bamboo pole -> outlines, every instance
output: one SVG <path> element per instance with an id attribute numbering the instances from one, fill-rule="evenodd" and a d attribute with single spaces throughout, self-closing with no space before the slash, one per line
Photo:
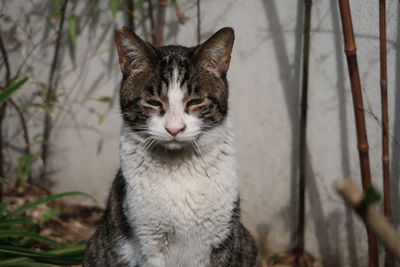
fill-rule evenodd
<path id="1" fill-rule="evenodd" d="M 155 30 L 154 14 L 153 9 L 153 4 L 152 0 L 148 0 L 148 14 L 150 22 L 150 27 L 151 39 L 151 43 L 154 45 L 156 41 Z"/>
<path id="2" fill-rule="evenodd" d="M 131 31 L 135 31 L 135 0 L 127 0 L 126 3 L 126 13 L 125 11 L 126 16 L 127 24 Z"/>
<path id="3" fill-rule="evenodd" d="M 356 47 L 351 17 L 351 13 L 348 0 L 339 0 L 340 12 L 342 24 L 344 40 L 345 50 L 350 78 L 356 126 L 358 147 L 363 188 L 364 189 L 371 185 L 371 176 L 369 160 L 368 145 L 363 103 L 362 93 L 357 60 Z M 367 225 L 366 226 L 368 238 L 369 254 L 369 266 L 375 267 L 379 266 L 378 259 L 378 255 L 376 238 Z"/>
<path id="4" fill-rule="evenodd" d="M 388 129 L 389 125 L 388 112 L 387 79 L 387 67 L 386 26 L 386 0 L 379 0 L 379 21 L 380 43 L 380 77 L 381 99 L 382 132 L 382 157 L 383 177 L 384 199 L 384 213 L 387 219 L 390 221 L 392 216 L 391 211 L 390 186 L 389 154 L 389 140 Z M 392 266 L 394 261 L 393 257 L 387 249 L 386 252 L 385 264 L 388 266 Z"/>
<path id="5" fill-rule="evenodd" d="M 305 200 L 306 178 L 306 136 L 307 120 L 308 98 L 308 87 L 309 65 L 310 36 L 311 12 L 312 0 L 304 0 L 305 9 L 303 35 L 304 33 L 303 42 L 303 52 L 302 81 L 301 104 L 300 130 L 299 151 L 299 199 L 298 222 L 298 241 L 297 248 L 302 254 L 305 249 Z"/>
<path id="6" fill-rule="evenodd" d="M 200 0 L 197 0 L 196 4 L 197 10 L 197 44 L 199 45 L 201 41 L 201 17 L 200 4 Z"/>
<path id="7" fill-rule="evenodd" d="M 381 213 L 375 208 L 364 201 L 365 197 L 362 191 L 349 179 L 343 179 L 334 181 L 334 186 L 336 190 L 342 197 L 356 212 L 361 218 L 368 227 L 374 232 L 385 247 L 389 251 L 395 255 L 397 259 L 400 259 L 400 238 L 395 229 Z"/>
<path id="8" fill-rule="evenodd" d="M 154 45 L 158 47 L 163 45 L 164 37 L 164 29 L 165 23 L 166 9 L 168 4 L 168 0 L 160 0 L 159 3 L 159 7 L 157 19 L 156 31 L 155 36 L 155 40 Z"/>

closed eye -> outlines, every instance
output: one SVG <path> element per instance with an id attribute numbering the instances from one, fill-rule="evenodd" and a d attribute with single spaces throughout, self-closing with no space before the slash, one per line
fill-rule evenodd
<path id="1" fill-rule="evenodd" d="M 161 107 L 162 107 L 162 103 L 160 101 L 154 100 L 149 100 L 147 101 L 146 102 L 146 103 L 152 106 Z"/>
<path id="2" fill-rule="evenodd" d="M 194 99 L 190 100 L 187 104 L 187 107 L 201 104 L 204 100 L 199 98 Z"/>

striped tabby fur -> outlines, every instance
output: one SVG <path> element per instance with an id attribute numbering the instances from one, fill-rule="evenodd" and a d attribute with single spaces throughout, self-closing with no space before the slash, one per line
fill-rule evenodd
<path id="1" fill-rule="evenodd" d="M 200 46 L 189 48 L 177 46 L 168 46 L 156 48 L 142 40 L 125 27 L 116 33 L 116 44 L 123 76 L 120 92 L 120 103 L 123 120 L 120 142 L 120 158 L 121 166 L 112 185 L 105 214 L 96 232 L 89 242 L 84 263 L 85 267 L 103 266 L 155 267 L 218 266 L 249 267 L 254 266 L 257 253 L 253 238 L 240 222 L 239 181 L 237 175 L 233 139 L 228 116 L 228 85 L 226 77 L 235 34 L 231 28 L 223 28 Z"/>

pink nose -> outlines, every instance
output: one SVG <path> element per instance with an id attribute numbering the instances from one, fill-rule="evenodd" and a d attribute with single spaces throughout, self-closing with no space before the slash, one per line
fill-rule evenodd
<path id="1" fill-rule="evenodd" d="M 175 136 L 184 131 L 186 127 L 186 125 L 182 126 L 184 127 L 178 128 L 169 128 L 165 127 L 165 128 L 167 131 L 168 132 L 173 136 Z"/>

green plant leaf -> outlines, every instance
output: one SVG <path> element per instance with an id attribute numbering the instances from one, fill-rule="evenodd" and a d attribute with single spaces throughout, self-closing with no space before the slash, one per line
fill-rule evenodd
<path id="1" fill-rule="evenodd" d="M 4 260 L 0 260 L 0 266 L 11 267 L 59 267 L 59 265 L 55 265 L 43 263 L 35 262 L 31 259 L 26 257 L 17 257 L 16 258 L 6 259 Z"/>
<path id="2" fill-rule="evenodd" d="M 7 215 L 8 217 L 12 217 L 20 214 L 28 210 L 36 207 L 40 205 L 48 203 L 55 200 L 56 199 L 71 196 L 82 196 L 87 197 L 91 199 L 96 202 L 96 201 L 93 197 L 86 193 L 80 192 L 63 192 L 65 193 L 54 194 L 47 197 L 45 197 L 36 201 L 25 205 L 15 210 L 8 213 Z"/>
<path id="3" fill-rule="evenodd" d="M 97 98 L 94 100 L 98 100 L 96 101 L 107 103 L 111 101 L 111 97 L 107 96 L 101 96 Z"/>
<path id="4" fill-rule="evenodd" d="M 17 258 L 16 258 L 8 260 L 0 261 L 0 266 L 9 267 L 62 267 L 59 265 L 49 264 L 45 263 L 35 262 L 28 258 L 24 257 L 19 257 Z"/>
<path id="5" fill-rule="evenodd" d="M 93 1 L 93 5 L 96 9 L 98 6 L 99 0 L 92 0 Z"/>
<path id="6" fill-rule="evenodd" d="M 5 185 L 9 187 L 13 187 L 13 185 L 8 181 L 6 179 L 2 177 L 0 177 L 0 184 L 1 184 Z"/>
<path id="7" fill-rule="evenodd" d="M 80 256 L 58 255 L 51 254 L 51 250 L 44 250 L 40 251 L 33 249 L 19 248 L 19 247 L 4 245 L 0 245 L 0 257 L 26 257 L 38 261 L 42 263 L 50 263 L 64 265 L 76 265 L 81 264 L 83 259 L 84 251 L 81 251 Z"/>
<path id="8" fill-rule="evenodd" d="M 0 104 L 4 103 L 6 101 L 19 89 L 28 81 L 28 77 L 17 80 L 13 79 L 9 86 L 4 89 L 0 94 Z"/>
<path id="9" fill-rule="evenodd" d="M 76 45 L 77 37 L 77 24 L 78 18 L 74 15 L 73 15 L 68 18 L 68 29 L 69 35 L 74 45 Z"/>
<path id="10" fill-rule="evenodd" d="M 372 186 L 367 187 L 364 192 L 364 198 L 363 202 L 367 205 L 373 205 L 379 203 L 381 199 L 381 197 L 378 191 L 371 185 Z"/>
<path id="11" fill-rule="evenodd" d="M 24 103 L 21 105 L 24 109 L 32 107 L 41 109 L 45 111 L 47 113 L 52 113 L 52 111 L 53 111 L 51 107 L 43 103 Z"/>
<path id="12" fill-rule="evenodd" d="M 137 9 L 141 8 L 145 3 L 149 1 L 150 0 L 140 0 L 134 3 L 134 8 Z"/>
<path id="13" fill-rule="evenodd" d="M 8 229 L 6 230 L 0 230 L 0 239 L 9 238 L 26 238 L 32 240 L 39 241 L 50 244 L 56 246 L 63 246 L 63 244 L 56 241 L 48 237 L 44 236 L 41 235 L 34 232 L 29 231 L 13 230 Z"/>
<path id="14" fill-rule="evenodd" d="M 33 142 L 37 144 L 46 145 L 49 143 L 43 140 L 43 135 L 41 134 L 36 134 L 33 138 Z"/>
<path id="15" fill-rule="evenodd" d="M 31 168 L 36 157 L 36 155 L 32 154 L 27 154 L 29 155 L 25 155 L 20 158 L 17 167 L 17 175 L 20 182 L 20 184 L 24 184 L 28 175 L 30 174 Z"/>
<path id="16" fill-rule="evenodd" d="M 60 210 L 56 208 L 55 209 L 51 209 L 46 212 L 46 213 L 41 216 L 43 219 L 48 220 L 53 218 L 59 215 L 60 214 Z"/>
<path id="17" fill-rule="evenodd" d="M 84 252 L 86 249 L 86 244 L 84 243 L 78 243 L 76 244 L 68 247 L 56 249 L 49 252 L 50 253 L 54 255 L 73 256 L 78 256 L 82 254 L 82 250 Z"/>
<path id="18" fill-rule="evenodd" d="M 0 219 L 3 215 L 3 214 L 8 212 L 8 205 L 4 203 L 1 203 L 0 201 Z"/>
<path id="19" fill-rule="evenodd" d="M 104 115 L 100 114 L 98 118 L 98 124 L 101 125 L 104 123 L 105 117 Z"/>
<path id="20" fill-rule="evenodd" d="M 34 223 L 29 219 L 25 218 L 16 218 L 14 219 L 4 219 L 0 220 L 0 227 L 7 227 L 15 225 L 21 225 L 30 224 Z"/>
<path id="21" fill-rule="evenodd" d="M 30 259 L 25 257 L 16 257 L 18 258 L 4 259 L 0 260 L 0 266 L 6 266 L 8 264 L 14 264 L 23 262 L 30 261 Z"/>
<path id="22" fill-rule="evenodd" d="M 120 5 L 118 0 L 111 0 L 111 11 L 113 20 L 115 20 L 117 12 L 118 12 Z"/>

